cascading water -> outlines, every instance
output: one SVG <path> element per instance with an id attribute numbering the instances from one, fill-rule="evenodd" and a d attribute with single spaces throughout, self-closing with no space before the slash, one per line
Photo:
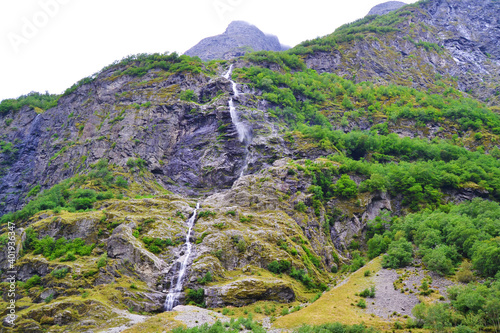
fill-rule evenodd
<path id="1" fill-rule="evenodd" d="M 237 113 L 234 104 L 233 98 L 230 98 L 229 103 L 228 102 L 230 111 L 231 119 L 236 128 L 238 134 L 238 138 L 241 143 L 245 144 L 246 153 L 244 159 L 243 167 L 240 173 L 240 177 L 244 175 L 245 172 L 248 168 L 248 164 L 249 146 L 252 140 L 251 133 L 249 129 L 246 124 L 240 121 Z M 231 78 L 233 66 L 231 64 L 228 71 L 223 77 L 228 80 L 232 83 L 233 93 L 235 97 L 238 97 L 239 95 L 236 82 L 234 82 Z"/>
<path id="2" fill-rule="evenodd" d="M 192 244 L 190 240 L 192 231 L 196 217 L 197 211 L 200 207 L 198 202 L 192 216 L 188 219 L 188 230 L 186 238 L 186 249 L 184 258 L 181 263 L 177 277 L 176 283 L 173 283 L 175 278 L 172 278 L 172 282 L 164 305 L 166 311 L 170 311 L 178 304 L 178 300 L 183 288 L 183 280 L 191 253 L 192 249 Z M 177 259 L 180 260 L 181 258 Z"/>

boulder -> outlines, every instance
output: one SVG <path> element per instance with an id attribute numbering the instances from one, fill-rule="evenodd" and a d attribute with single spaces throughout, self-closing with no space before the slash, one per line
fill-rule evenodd
<path id="1" fill-rule="evenodd" d="M 265 300 L 283 302 L 291 302 L 295 300 L 295 294 L 290 284 L 280 279 L 270 279 L 253 277 L 249 277 L 222 285 L 210 287 L 205 289 L 205 300 L 208 307 L 215 308 L 229 305 L 236 306 L 242 306 L 254 303 L 260 300 Z"/>

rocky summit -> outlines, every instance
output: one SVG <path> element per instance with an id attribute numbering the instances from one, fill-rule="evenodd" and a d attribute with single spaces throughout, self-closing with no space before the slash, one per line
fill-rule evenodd
<path id="1" fill-rule="evenodd" d="M 244 55 L 249 52 L 256 51 L 280 51 L 285 48 L 280 44 L 278 37 L 271 35 L 265 34 L 255 26 L 243 21 L 232 21 L 229 25 L 224 33 L 219 35 L 206 38 L 185 52 L 186 55 L 193 56 L 197 56 L 206 61 L 217 59 L 223 59 L 227 60 Z"/>
<path id="2" fill-rule="evenodd" d="M 208 47 L 194 57 L 174 53 L 133 55 L 111 64 L 58 95 L 33 93 L 0 102 L 0 220 L 1 332 L 177 332 L 206 323 L 214 331 L 234 330 L 290 332 L 310 323 L 299 332 L 350 331 L 363 332 L 424 330 L 468 332 L 498 330 L 500 227 L 500 86 L 499 1 L 487 0 L 424 0 L 384 14 L 371 15 L 340 27 L 330 35 L 303 42 L 283 52 L 278 43 L 244 22 L 233 22 L 222 36 L 228 43 L 205 40 L 203 45 L 231 45 L 226 49 Z M 262 51 L 235 53 L 233 41 L 250 37 L 256 36 Z M 14 302 L 15 314 L 8 307 Z"/>
<path id="3" fill-rule="evenodd" d="M 388 1 L 383 3 L 382 3 L 375 6 L 371 9 L 367 15 L 367 16 L 372 15 L 384 15 L 396 10 L 408 4 L 404 3 L 406 2 L 396 1 Z"/>

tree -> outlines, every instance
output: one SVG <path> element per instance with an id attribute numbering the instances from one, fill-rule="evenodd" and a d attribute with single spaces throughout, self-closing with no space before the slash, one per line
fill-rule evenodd
<path id="1" fill-rule="evenodd" d="M 428 250 L 426 255 L 422 259 L 423 263 L 426 265 L 429 270 L 436 272 L 441 275 L 448 275 L 452 273 L 454 268 L 452 260 L 447 257 L 448 250 L 446 245 L 442 245 L 435 248 L 431 250 Z"/>
<path id="2" fill-rule="evenodd" d="M 480 274 L 488 276 L 495 276 L 500 270 L 500 237 L 496 237 L 496 238 L 478 243 L 476 243 L 475 250 L 473 255 L 472 260 L 474 267 Z"/>
<path id="3" fill-rule="evenodd" d="M 374 237 L 367 242 L 368 248 L 368 257 L 371 259 L 376 257 L 381 254 L 386 252 L 391 241 L 388 237 L 383 237 L 382 235 L 376 234 Z"/>
<path id="4" fill-rule="evenodd" d="M 385 268 L 395 268 L 393 269 L 404 267 L 411 263 L 413 259 L 413 253 L 412 244 L 404 238 L 399 239 L 399 240 L 392 242 L 389 246 L 388 252 L 384 257 L 382 261 L 382 266 Z"/>
<path id="5" fill-rule="evenodd" d="M 341 176 L 341 177 L 337 182 L 335 186 L 335 194 L 338 196 L 346 198 L 352 198 L 357 196 L 358 192 L 358 188 L 356 183 L 352 180 L 350 178 L 348 175 L 345 174 Z"/>

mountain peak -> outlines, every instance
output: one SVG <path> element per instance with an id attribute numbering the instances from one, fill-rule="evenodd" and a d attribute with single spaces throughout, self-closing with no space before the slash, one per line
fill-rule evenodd
<path id="1" fill-rule="evenodd" d="M 379 4 L 373 7 L 367 15 L 384 15 L 388 13 L 398 9 L 406 5 L 407 5 L 407 3 L 399 1 L 388 1 Z"/>
<path id="2" fill-rule="evenodd" d="M 216 59 L 229 59 L 243 55 L 248 52 L 265 50 L 268 51 L 280 51 L 284 49 L 281 45 L 278 38 L 273 35 L 267 35 L 255 26 L 245 21 L 234 21 L 229 24 L 224 33 L 214 36 L 205 38 L 192 48 L 185 52 L 186 55 L 193 56 L 197 56 L 206 61 Z"/>

